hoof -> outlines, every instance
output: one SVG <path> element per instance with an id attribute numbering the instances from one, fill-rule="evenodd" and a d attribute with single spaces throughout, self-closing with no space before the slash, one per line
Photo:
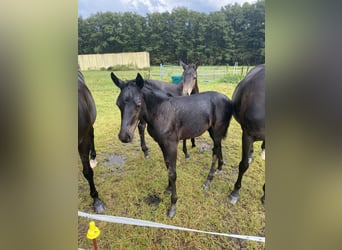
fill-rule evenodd
<path id="1" fill-rule="evenodd" d="M 91 168 L 95 168 L 97 166 L 97 162 L 96 159 L 92 159 L 91 158 L 90 163 Z"/>
<path id="2" fill-rule="evenodd" d="M 175 216 L 176 212 L 176 206 L 174 205 L 172 205 L 168 212 L 168 216 L 169 218 L 173 218 Z"/>
<path id="3" fill-rule="evenodd" d="M 105 210 L 105 205 L 103 201 L 98 198 L 96 198 L 93 204 L 94 209 L 97 214 L 104 214 Z"/>
<path id="4" fill-rule="evenodd" d="M 261 199 L 262 204 L 265 205 L 265 194 Z"/>
<path id="5" fill-rule="evenodd" d="M 195 148 L 197 146 L 194 144 L 193 143 L 192 148 Z"/>
<path id="6" fill-rule="evenodd" d="M 264 161 L 265 159 L 265 149 L 263 149 L 261 153 L 261 157 Z"/>
<path id="7" fill-rule="evenodd" d="M 222 165 L 221 167 L 217 168 L 215 172 L 215 174 L 219 174 L 223 173 L 222 169 Z"/>
<path id="8" fill-rule="evenodd" d="M 169 189 L 167 188 L 164 192 L 165 195 L 170 195 L 171 193 L 171 189 Z"/>
<path id="9" fill-rule="evenodd" d="M 206 181 L 203 185 L 203 190 L 209 190 L 210 188 L 210 182 L 211 181 L 207 180 Z"/>
<path id="10" fill-rule="evenodd" d="M 253 157 L 249 157 L 248 160 L 248 162 L 249 164 L 253 162 Z"/>
<path id="11" fill-rule="evenodd" d="M 144 155 L 145 159 L 149 159 L 150 157 L 148 151 L 147 151 L 143 153 L 145 154 Z"/>
<path id="12" fill-rule="evenodd" d="M 187 155 L 185 155 L 185 159 L 188 160 L 190 159 L 190 157 L 187 153 Z"/>
<path id="13" fill-rule="evenodd" d="M 240 194 L 235 194 L 231 193 L 229 197 L 229 200 L 231 204 L 236 204 L 236 203 L 238 200 L 240 196 L 238 195 Z"/>

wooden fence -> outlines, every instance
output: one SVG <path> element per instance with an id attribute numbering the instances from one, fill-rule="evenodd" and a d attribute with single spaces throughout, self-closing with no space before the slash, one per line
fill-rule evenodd
<path id="1" fill-rule="evenodd" d="M 112 66 L 121 65 L 131 65 L 138 69 L 146 68 L 150 67 L 150 57 L 148 52 L 131 52 L 129 53 L 116 53 L 100 54 L 96 54 L 78 55 L 78 63 L 81 70 L 88 70 L 107 69 Z"/>

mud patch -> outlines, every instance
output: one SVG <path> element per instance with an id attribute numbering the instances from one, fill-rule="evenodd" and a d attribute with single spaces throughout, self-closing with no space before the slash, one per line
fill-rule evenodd
<path id="1" fill-rule="evenodd" d="M 150 206 L 158 206 L 159 204 L 162 200 L 159 196 L 159 194 L 154 193 L 156 194 L 151 194 L 144 198 L 143 201 Z"/>
<path id="2" fill-rule="evenodd" d="M 114 165 L 121 167 L 124 165 L 125 161 L 124 157 L 120 155 L 109 155 L 107 159 L 105 159 L 105 165 L 109 166 Z"/>
<path id="3" fill-rule="evenodd" d="M 119 155 L 108 155 L 108 157 L 104 159 L 104 167 L 105 167 L 115 172 L 122 170 L 123 167 L 125 163 L 125 158 L 123 156 Z"/>
<path id="4" fill-rule="evenodd" d="M 211 150 L 212 147 L 211 144 L 209 144 L 205 142 L 199 142 L 198 144 L 199 152 L 202 153 L 202 152 Z"/>

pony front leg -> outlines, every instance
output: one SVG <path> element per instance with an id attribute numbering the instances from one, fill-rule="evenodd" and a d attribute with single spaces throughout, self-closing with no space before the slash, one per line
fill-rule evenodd
<path id="1" fill-rule="evenodd" d="M 176 188 L 176 182 L 177 176 L 175 166 L 173 167 L 169 167 L 168 172 L 169 177 L 169 181 L 171 185 L 171 191 L 172 189 L 171 198 L 171 206 L 168 212 L 168 216 L 171 218 L 174 217 L 174 216 L 176 212 L 176 203 L 178 199 Z"/>
<path id="2" fill-rule="evenodd" d="M 176 187 L 176 183 L 177 175 L 176 170 L 177 150 L 177 146 L 178 142 L 169 144 L 166 146 L 162 144 L 159 144 L 161 148 L 163 153 L 164 159 L 168 172 L 168 186 L 165 192 L 166 193 L 170 192 L 171 190 L 171 206 L 169 210 L 168 211 L 168 215 L 171 219 L 176 213 L 176 204 L 178 199 Z"/>
<path id="3" fill-rule="evenodd" d="M 140 140 L 141 148 L 144 154 L 144 156 L 147 160 L 149 158 L 149 154 L 148 152 L 149 150 L 147 146 L 146 147 L 145 139 L 145 135 L 144 131 L 145 133 L 146 122 L 141 120 L 139 120 L 138 129 L 140 137 Z"/>
<path id="4" fill-rule="evenodd" d="M 83 168 L 83 174 L 86 179 L 87 179 L 90 189 L 90 195 L 93 199 L 93 207 L 96 213 L 100 214 L 104 213 L 105 209 L 105 205 L 103 201 L 99 198 L 98 193 L 95 187 L 94 180 L 94 174 L 89 162 L 89 153 L 91 145 L 91 142 L 87 139 L 81 143 L 78 147 L 79 154 L 82 162 Z"/>

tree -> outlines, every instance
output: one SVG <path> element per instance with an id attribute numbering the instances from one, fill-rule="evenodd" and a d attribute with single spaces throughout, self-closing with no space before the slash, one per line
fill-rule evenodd
<path id="1" fill-rule="evenodd" d="M 160 62 L 177 64 L 180 59 L 189 63 L 199 58 L 203 64 L 215 65 L 239 62 L 239 64 L 257 64 L 264 63 L 265 53 L 265 0 L 260 0 L 253 4 L 245 3 L 241 5 L 236 3 L 223 6 L 221 10 L 207 14 L 194 11 L 183 8 L 174 8 L 172 12 L 150 13 L 145 17 L 129 12 L 124 13 L 102 12 L 97 13 L 85 19 L 78 17 L 78 54 L 105 53 L 149 51 L 152 65 L 159 65 Z"/>

